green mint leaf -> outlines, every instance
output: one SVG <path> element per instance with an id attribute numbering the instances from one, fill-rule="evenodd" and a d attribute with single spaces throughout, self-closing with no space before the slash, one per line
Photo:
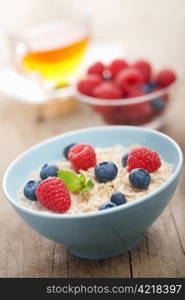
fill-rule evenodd
<path id="1" fill-rule="evenodd" d="M 91 190 L 94 186 L 94 184 L 92 180 L 88 180 L 86 184 L 86 179 L 84 175 L 82 174 L 79 176 L 72 172 L 67 170 L 60 170 L 57 172 L 57 176 L 64 181 L 64 182 L 69 190 L 75 192 L 83 192 Z"/>
<path id="2" fill-rule="evenodd" d="M 88 180 L 86 186 L 83 188 L 82 189 L 83 192 L 91 190 L 94 186 L 94 184 L 92 180 Z"/>
<path id="3" fill-rule="evenodd" d="M 59 170 L 57 173 L 58 177 L 64 181 L 67 187 L 70 191 L 76 192 L 80 192 L 84 186 L 84 184 L 82 182 L 82 176 L 81 179 L 77 175 L 70 171 L 66 170 Z M 84 179 L 83 180 L 84 182 Z"/>
<path id="4" fill-rule="evenodd" d="M 84 175 L 85 174 L 81 174 L 79 177 L 80 181 L 83 186 L 84 188 L 86 184 L 86 179 Z"/>

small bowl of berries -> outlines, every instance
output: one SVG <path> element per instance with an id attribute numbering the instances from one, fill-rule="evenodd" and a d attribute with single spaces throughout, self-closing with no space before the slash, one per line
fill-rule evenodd
<path id="1" fill-rule="evenodd" d="M 75 86 L 74 91 L 76 98 L 89 105 L 93 111 L 97 113 L 103 118 L 104 122 L 110 125 L 127 125 L 144 126 L 156 129 L 161 128 L 164 124 L 164 116 L 171 97 L 171 90 L 177 82 L 177 75 L 175 71 L 169 68 L 164 68 L 156 71 L 148 60 L 137 60 L 133 62 L 129 62 L 123 59 L 116 59 L 106 65 L 99 61 L 89 67 L 84 77 L 79 80 Z"/>

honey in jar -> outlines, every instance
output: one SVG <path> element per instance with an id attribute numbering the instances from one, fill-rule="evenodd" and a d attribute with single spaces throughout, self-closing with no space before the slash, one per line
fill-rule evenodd
<path id="1" fill-rule="evenodd" d="M 42 26 L 35 29 L 29 31 L 26 35 L 26 53 L 22 57 L 21 64 L 21 68 L 27 71 L 35 71 L 40 73 L 43 79 L 56 81 L 56 86 L 65 86 L 69 84 L 72 77 L 78 69 L 84 55 L 89 39 L 89 35 L 85 26 L 73 23 L 63 22 L 64 23 L 59 23 Z"/>

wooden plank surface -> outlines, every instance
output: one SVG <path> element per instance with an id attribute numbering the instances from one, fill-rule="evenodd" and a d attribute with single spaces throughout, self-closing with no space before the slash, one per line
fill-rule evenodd
<path id="1" fill-rule="evenodd" d="M 24 223 L 10 206 L 5 198 L 0 186 L 0 277 L 134 277 L 185 277 L 185 170 L 183 170 L 180 182 L 172 200 L 164 212 L 148 230 L 144 239 L 140 245 L 129 253 L 110 259 L 96 261 L 79 259 L 69 254 L 63 246 L 41 237 Z M 104 19 L 102 14 L 106 1 L 101 6 L 98 1 L 94 1 L 94 19 L 100 21 L 94 23 L 94 29 L 98 28 L 97 33 L 98 38 L 107 38 L 111 36 L 118 38 L 131 49 L 137 49 L 140 44 L 140 37 L 146 26 L 146 21 L 150 26 L 150 34 L 142 36 L 144 45 L 142 54 L 155 52 L 155 57 L 163 59 L 170 48 L 174 58 L 169 62 L 173 65 L 183 65 L 185 48 L 184 33 L 184 23 L 180 26 L 184 16 L 183 10 L 184 0 L 143 1 L 134 1 L 135 10 L 131 1 L 116 0 L 119 7 L 113 17 L 111 6 Z M 0 96 L 0 178 L 2 179 L 5 170 L 10 162 L 23 151 L 34 144 L 52 136 L 69 130 L 103 124 L 98 116 L 90 114 L 87 108 L 79 106 L 71 116 L 44 120 L 39 110 L 21 104 L 10 102 Z M 185 123 L 184 119 L 185 103 L 185 85 L 184 80 L 170 107 L 164 131 L 177 141 L 185 152 Z M 118 30 L 114 30 L 114 26 L 123 27 L 123 37 Z M 141 33 L 133 37 L 136 28 Z M 158 9 L 154 19 L 153 9 Z M 40 16 L 44 15 L 40 4 Z M 172 33 L 170 37 L 165 34 L 166 31 Z M 156 36 L 151 34 L 155 27 Z M 160 47 L 162 42 L 164 47 L 162 52 Z M 132 15 L 131 24 L 129 19 L 128 15 Z M 106 23 L 112 17 L 112 23 Z M 119 16 L 120 24 L 116 23 Z M 154 38 L 158 43 L 152 43 Z M 129 27 L 130 31 L 124 29 Z M 145 19 L 145 23 L 140 21 Z M 149 48 L 151 43 L 151 52 Z"/>

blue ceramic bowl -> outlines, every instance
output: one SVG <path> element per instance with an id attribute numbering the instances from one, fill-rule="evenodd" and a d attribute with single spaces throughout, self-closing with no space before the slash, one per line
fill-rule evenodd
<path id="1" fill-rule="evenodd" d="M 173 195 L 177 185 L 183 162 L 183 158 L 182 153 L 178 145 L 169 137 L 159 132 L 137 127 L 123 126 L 106 126 L 86 129 L 70 132 L 47 140 L 33 147 L 21 155 L 10 165 L 5 174 L 3 181 L 3 188 L 6 196 L 21 218 L 37 232 L 43 236 L 58 243 L 63 243 L 69 250 L 73 254 L 82 258 L 97 259 L 101 259 L 115 256 L 127 252 L 138 244 L 142 239 L 146 230 L 157 218 L 162 212 Z M 45 163 L 62 158 L 62 149 L 71 142 L 78 142 L 89 143 L 95 147 L 106 147 L 118 144 L 122 144 L 126 146 L 133 144 L 140 144 L 151 148 L 158 152 L 167 162 L 173 164 L 173 173 L 169 180 L 152 193 L 134 202 L 130 203 L 107 210 L 75 215 L 45 213 L 34 211 L 20 205 L 17 200 L 17 192 L 25 182 L 27 175 L 40 167 Z"/>

